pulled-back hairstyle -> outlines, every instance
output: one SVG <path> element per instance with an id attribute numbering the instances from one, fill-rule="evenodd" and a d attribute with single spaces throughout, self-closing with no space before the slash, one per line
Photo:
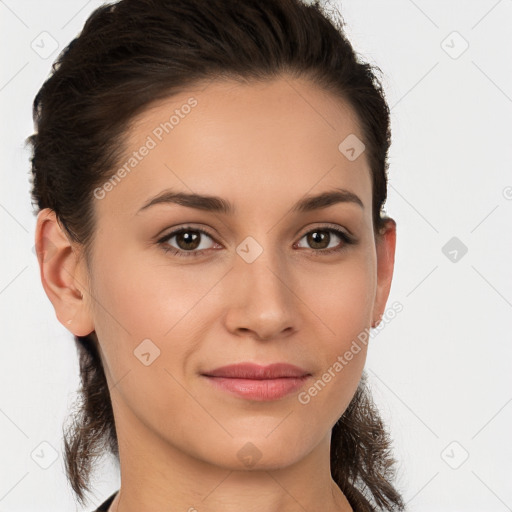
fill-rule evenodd
<path id="1" fill-rule="evenodd" d="M 389 111 L 382 88 L 374 72 L 378 68 L 360 60 L 344 34 L 341 15 L 334 19 L 318 1 L 308 4 L 300 0 L 123 0 L 98 7 L 89 17 L 80 34 L 61 52 L 33 102 L 35 133 L 26 139 L 31 146 L 32 196 L 36 216 L 43 207 L 52 209 L 71 240 L 82 247 L 87 262 L 91 261 L 93 233 L 96 225 L 93 191 L 113 174 L 125 150 L 129 123 L 154 102 L 208 81 L 233 80 L 242 83 L 261 82 L 287 77 L 305 79 L 349 104 L 357 115 L 362 131 L 372 182 L 372 214 L 375 237 L 380 235 L 386 221 L 383 209 L 387 192 L 387 154 L 390 143 Z M 395 463 L 390 451 L 390 438 L 371 399 L 364 373 L 350 405 L 332 429 L 330 458 L 332 476 L 356 511 L 404 510 L 402 498 L 392 483 Z M 78 351 L 81 382 L 79 399 L 70 428 L 63 429 L 67 477 L 80 503 L 84 504 L 94 461 L 107 450 L 120 460 L 112 405 L 95 332 L 88 335 L 74 337 Z"/>

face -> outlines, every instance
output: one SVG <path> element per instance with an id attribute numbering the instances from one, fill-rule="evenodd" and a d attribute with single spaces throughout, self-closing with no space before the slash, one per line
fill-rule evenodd
<path id="1" fill-rule="evenodd" d="M 89 283 L 70 330 L 96 331 L 111 392 L 119 438 L 152 440 L 169 453 L 181 453 L 224 468 L 242 468 L 247 454 L 261 467 L 275 467 L 296 462 L 330 437 L 332 427 L 347 407 L 357 387 L 366 357 L 366 344 L 347 361 L 346 354 L 360 334 L 382 315 L 389 291 L 393 263 L 394 231 L 390 230 L 379 242 L 375 240 L 372 219 L 372 186 L 366 152 L 351 160 L 338 147 L 349 136 L 364 140 L 356 116 L 347 104 L 306 82 L 284 78 L 263 84 L 213 83 L 161 101 L 139 115 L 129 132 L 129 149 L 115 180 L 95 191 L 94 206 L 97 218 L 91 267 L 77 266 L 78 283 Z M 219 367 L 240 363 L 268 364 L 285 363 L 299 367 L 307 377 L 255 382 L 204 376 Z M 187 200 L 148 203 L 164 192 L 221 197 L 200 204 Z M 334 201 L 304 202 L 312 196 L 342 191 Z M 229 203 L 231 210 L 212 207 Z"/>

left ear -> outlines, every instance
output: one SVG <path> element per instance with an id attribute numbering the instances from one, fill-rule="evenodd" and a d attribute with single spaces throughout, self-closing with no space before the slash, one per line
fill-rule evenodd
<path id="1" fill-rule="evenodd" d="M 386 217 L 386 222 L 376 239 L 377 267 L 377 286 L 374 304 L 372 328 L 379 324 L 384 312 L 391 286 L 394 267 L 394 262 L 396 242 L 396 223 L 391 217 Z"/>

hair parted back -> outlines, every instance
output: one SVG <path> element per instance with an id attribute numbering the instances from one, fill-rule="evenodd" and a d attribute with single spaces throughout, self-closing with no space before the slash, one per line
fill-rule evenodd
<path id="1" fill-rule="evenodd" d="M 91 261 L 93 233 L 96 226 L 93 191 L 114 173 L 126 147 L 127 125 L 154 102 L 208 81 L 231 80 L 247 83 L 273 80 L 284 76 L 305 79 L 348 103 L 356 113 L 364 136 L 365 154 L 371 169 L 373 221 L 376 237 L 385 224 L 384 205 L 387 193 L 387 154 L 391 140 L 389 112 L 382 88 L 375 74 L 380 69 L 359 60 L 344 33 L 340 14 L 334 19 L 319 0 L 309 4 L 302 0 L 123 0 L 103 5 L 92 12 L 79 35 L 61 52 L 33 102 L 35 132 L 26 139 L 31 146 L 32 198 L 36 216 L 43 207 L 52 209 L 71 240 L 82 245 L 87 262 Z M 401 494 L 394 488 L 395 462 L 391 454 L 391 440 L 372 401 L 364 371 L 359 386 L 349 406 L 331 432 L 331 474 L 355 511 L 404 510 Z M 79 401 L 70 427 L 64 431 L 65 465 L 68 479 L 80 503 L 84 504 L 94 461 L 107 451 L 119 458 L 113 408 L 94 330 L 89 336 L 74 336 L 79 357 L 81 384 Z"/>

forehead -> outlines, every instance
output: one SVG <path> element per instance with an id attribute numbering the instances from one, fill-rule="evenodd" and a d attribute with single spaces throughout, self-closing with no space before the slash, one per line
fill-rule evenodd
<path id="1" fill-rule="evenodd" d="M 191 192 L 224 196 L 232 202 L 250 202 L 254 195 L 284 202 L 288 197 L 296 199 L 310 191 L 315 192 L 342 185 L 358 194 L 369 207 L 371 202 L 371 183 L 370 172 L 365 152 L 352 161 L 339 149 L 345 140 L 364 140 L 356 114 L 346 102 L 305 81 L 288 78 L 261 83 L 213 82 L 193 88 L 154 103 L 135 118 L 127 130 L 127 152 L 115 171 L 124 170 L 98 206 L 134 214 L 148 197 L 168 188 Z"/>

